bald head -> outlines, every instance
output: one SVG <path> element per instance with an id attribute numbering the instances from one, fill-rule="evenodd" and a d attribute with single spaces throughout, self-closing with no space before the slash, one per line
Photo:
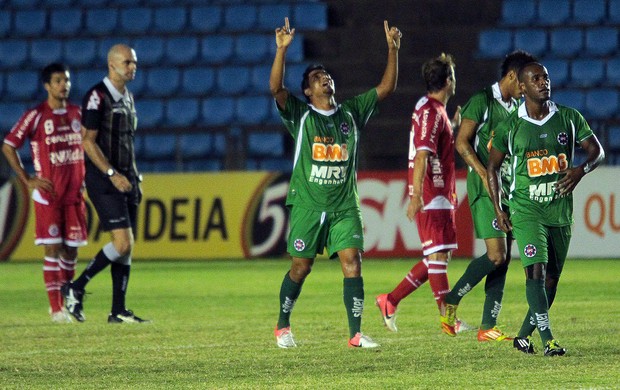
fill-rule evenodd
<path id="1" fill-rule="evenodd" d="M 132 48 L 125 44 L 116 44 L 109 49 L 108 56 L 108 77 L 117 88 L 122 92 L 126 83 L 134 79 L 137 67 L 137 57 L 135 52 Z"/>
<path id="2" fill-rule="evenodd" d="M 132 49 L 128 45 L 124 44 L 115 44 L 109 49 L 107 57 L 108 62 L 112 61 L 116 58 L 120 56 L 123 56 L 124 54 L 131 53 Z"/>

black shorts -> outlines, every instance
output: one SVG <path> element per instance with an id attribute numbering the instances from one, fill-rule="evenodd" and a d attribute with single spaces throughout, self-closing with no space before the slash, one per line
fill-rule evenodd
<path id="1" fill-rule="evenodd" d="M 117 190 L 112 183 L 109 177 L 101 172 L 96 168 L 87 166 L 85 178 L 86 187 L 89 198 L 96 210 L 102 226 L 105 231 L 118 229 L 131 228 L 136 233 L 138 207 L 141 200 L 141 193 L 138 181 L 135 175 L 126 175 L 132 186 L 132 191 L 124 193 Z"/>

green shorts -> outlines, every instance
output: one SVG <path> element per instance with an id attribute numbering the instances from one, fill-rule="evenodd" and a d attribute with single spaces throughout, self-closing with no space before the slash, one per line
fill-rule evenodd
<path id="1" fill-rule="evenodd" d="M 548 264 L 547 271 L 549 275 L 555 275 L 559 276 L 561 272 L 566 259 L 572 234 L 572 225 L 556 227 L 542 225 L 539 221 L 515 218 L 513 214 L 512 222 L 513 230 L 513 234 L 516 239 L 521 261 L 524 268 L 535 263 L 544 263 Z"/>
<path id="2" fill-rule="evenodd" d="M 362 217 L 360 208 L 354 208 L 339 212 L 322 212 L 305 209 L 298 206 L 290 206 L 290 230 L 287 249 L 289 254 L 294 257 L 307 258 L 315 258 L 317 254 L 322 254 L 326 246 L 330 258 L 336 257 L 338 251 L 350 248 L 355 248 L 363 251 L 364 246 Z"/>
<path id="3" fill-rule="evenodd" d="M 475 231 L 475 235 L 477 239 L 500 238 L 505 238 L 507 235 L 499 228 L 493 205 L 489 197 L 487 196 L 479 196 L 470 206 Z M 504 205 L 501 207 L 509 216 L 508 207 Z"/>

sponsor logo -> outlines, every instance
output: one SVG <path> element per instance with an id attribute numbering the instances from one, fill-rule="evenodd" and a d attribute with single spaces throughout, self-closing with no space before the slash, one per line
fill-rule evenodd
<path id="1" fill-rule="evenodd" d="M 48 234 L 53 237 L 57 237 L 59 234 L 59 229 L 57 225 L 55 224 L 53 224 L 48 227 Z"/>
<path id="2" fill-rule="evenodd" d="M 340 124 L 340 131 L 345 135 L 349 135 L 350 131 L 350 128 L 348 124 L 344 122 Z"/>
<path id="3" fill-rule="evenodd" d="M 558 134 L 557 139 L 558 143 L 564 146 L 567 145 L 568 141 L 568 134 L 564 132 L 562 132 Z"/>
<path id="4" fill-rule="evenodd" d="M 348 161 L 349 157 L 348 149 L 346 144 L 338 145 L 340 144 L 330 144 L 320 143 L 314 142 L 312 149 L 312 157 L 314 161 L 329 162 L 337 162 Z"/>
<path id="5" fill-rule="evenodd" d="M 300 239 L 296 239 L 293 244 L 296 251 L 300 252 L 304 250 L 306 246 L 304 241 Z"/>
<path id="6" fill-rule="evenodd" d="M 535 313 L 536 323 L 536 325 L 539 331 L 544 331 L 550 328 L 550 322 L 549 320 L 548 313 Z"/>
<path id="7" fill-rule="evenodd" d="M 285 297 L 285 301 L 282 305 L 282 311 L 285 313 L 290 313 L 293 309 L 294 306 L 296 302 L 296 300 L 292 300 L 291 298 L 287 297 Z"/>
<path id="8" fill-rule="evenodd" d="M 548 175 L 556 174 L 564 170 L 568 167 L 568 162 L 566 154 L 561 153 L 557 156 L 552 155 L 539 158 L 537 157 L 528 158 L 527 163 L 527 168 L 529 177 L 538 177 Z"/>
<path id="9" fill-rule="evenodd" d="M 364 299 L 356 298 L 358 297 L 353 297 L 353 305 L 352 312 L 354 317 L 361 317 L 363 313 Z"/>
<path id="10" fill-rule="evenodd" d="M 527 244 L 524 249 L 524 255 L 529 258 L 531 258 L 535 256 L 537 252 L 537 248 L 532 244 Z"/>
<path id="11" fill-rule="evenodd" d="M 86 110 L 98 110 L 101 102 L 100 98 L 98 94 L 95 90 L 93 90 L 89 98 Z"/>
<path id="12" fill-rule="evenodd" d="M 492 318 L 498 318 L 499 315 L 502 307 L 501 303 L 495 300 L 493 309 L 491 310 L 491 314 Z"/>
<path id="13" fill-rule="evenodd" d="M 561 196 L 557 193 L 555 193 L 555 186 L 557 182 L 553 180 L 553 182 L 534 184 L 529 186 L 530 199 L 541 203 L 550 201 Z"/>
<path id="14" fill-rule="evenodd" d="M 80 148 L 75 150 L 62 150 L 50 152 L 49 157 L 52 165 L 60 165 L 69 164 L 75 162 L 83 161 L 84 159 L 83 151 Z"/>
<path id="15" fill-rule="evenodd" d="M 472 287 L 468 282 L 464 287 L 458 290 L 457 294 L 461 297 L 465 296 L 466 294 L 472 290 Z"/>
<path id="16" fill-rule="evenodd" d="M 497 218 L 493 219 L 492 224 L 493 229 L 497 230 L 495 231 L 499 231 L 501 230 L 498 223 L 497 219 L 495 219 Z"/>
<path id="17" fill-rule="evenodd" d="M 321 185 L 326 184 L 341 184 L 345 182 L 347 170 L 347 166 L 320 166 L 313 164 L 311 169 L 311 173 L 309 178 L 309 182 L 316 183 Z"/>
<path id="18" fill-rule="evenodd" d="M 71 123 L 71 127 L 72 131 L 76 133 L 80 133 L 81 131 L 81 124 L 79 120 L 75 119 L 73 119 Z"/>

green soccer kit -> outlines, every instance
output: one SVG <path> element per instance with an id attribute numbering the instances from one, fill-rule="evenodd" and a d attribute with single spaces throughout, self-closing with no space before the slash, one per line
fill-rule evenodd
<path id="1" fill-rule="evenodd" d="M 311 253 L 322 253 L 325 240 L 317 239 L 324 234 L 316 232 L 317 229 L 327 229 L 327 235 L 334 237 L 343 236 L 343 242 L 329 241 L 331 254 L 338 250 L 353 247 L 363 250 L 363 235 L 356 175 L 358 160 L 358 144 L 360 131 L 377 109 L 378 96 L 375 88 L 346 101 L 333 110 L 327 111 L 318 110 L 289 93 L 285 108 L 279 111 L 285 126 L 294 139 L 295 145 L 293 168 L 286 203 L 291 209 L 291 227 L 288 249 L 293 256 L 304 257 L 315 257 Z M 358 226 L 355 232 L 340 234 L 338 226 L 329 226 L 330 221 L 340 221 L 339 225 L 344 229 L 351 229 L 351 226 Z M 342 217 L 342 211 L 360 221 L 348 224 Z M 350 242 L 352 235 L 357 240 L 355 244 Z M 316 229 L 308 229 L 309 226 L 316 226 Z"/>
<path id="2" fill-rule="evenodd" d="M 462 118 L 469 119 L 478 124 L 474 141 L 472 146 L 478 158 L 483 165 L 487 165 L 492 136 L 496 126 L 516 109 L 518 102 L 511 98 L 509 102 L 503 102 L 498 82 L 473 95 L 463 107 L 461 112 Z M 495 215 L 492 203 L 480 176 L 470 168 L 467 175 L 467 186 L 468 198 L 475 229 L 476 237 L 482 239 L 507 237 L 495 223 Z M 511 172 L 510 158 L 508 155 L 501 167 L 502 189 L 504 194 L 508 194 Z M 507 199 L 503 199 L 503 203 L 507 203 Z"/>
<path id="3" fill-rule="evenodd" d="M 562 258 L 554 260 L 564 262 L 570 237 L 570 226 L 573 222 L 573 193 L 562 196 L 555 190 L 556 183 L 561 177 L 561 171 L 573 167 L 574 151 L 575 145 L 592 136 L 593 132 L 581 114 L 573 109 L 550 102 L 550 112 L 543 120 L 535 120 L 528 117 L 525 104 L 521 105 L 518 110 L 496 128 L 493 145 L 497 150 L 512 156 L 513 177 L 510 186 L 509 200 L 511 220 L 524 267 L 539 262 L 547 262 L 549 258 L 548 245 Z M 562 240 L 554 240 L 556 228 L 560 228 Z M 547 230 L 550 234 L 540 234 Z"/>

